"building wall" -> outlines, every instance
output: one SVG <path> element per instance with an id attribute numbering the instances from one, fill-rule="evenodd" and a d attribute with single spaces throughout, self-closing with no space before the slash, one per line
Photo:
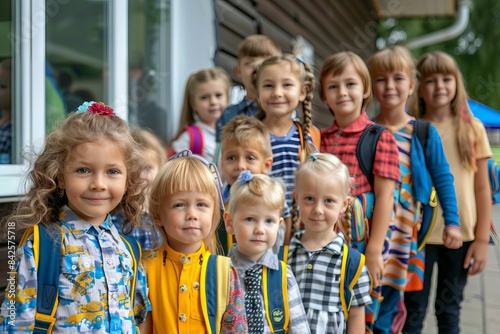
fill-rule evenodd
<path id="1" fill-rule="evenodd" d="M 298 36 L 302 36 L 314 49 L 314 62 L 313 66 L 317 75 L 325 58 L 336 52 L 349 50 L 357 53 L 366 60 L 375 50 L 375 40 L 377 36 L 377 17 L 370 1 L 366 0 L 335 1 L 329 0 L 215 0 L 216 30 L 218 44 L 215 56 L 215 63 L 228 71 L 237 83 L 238 79 L 235 75 L 233 69 L 237 62 L 237 46 L 247 35 L 259 33 L 267 35 L 274 39 L 282 48 L 286 52 L 291 52 Z M 317 88 L 313 105 L 313 122 L 320 128 L 331 126 L 333 118 L 331 114 L 319 98 L 319 92 Z"/>

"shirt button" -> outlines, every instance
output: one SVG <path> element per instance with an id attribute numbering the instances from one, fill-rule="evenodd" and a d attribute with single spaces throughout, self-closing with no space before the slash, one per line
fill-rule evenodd
<path id="1" fill-rule="evenodd" d="M 200 284 L 198 282 L 194 282 L 193 284 L 193 288 L 196 290 L 199 290 L 200 288 Z"/>
<path id="2" fill-rule="evenodd" d="M 307 269 L 312 269 L 313 267 L 313 265 L 312 264 L 308 264 L 307 267 Z"/>
<path id="3" fill-rule="evenodd" d="M 187 291 L 187 286 L 185 285 L 181 285 L 180 288 L 180 292 L 183 293 Z"/>
<path id="4" fill-rule="evenodd" d="M 113 293 L 112 296 L 113 299 L 116 300 L 118 299 L 118 294 L 117 293 Z"/>
<path id="5" fill-rule="evenodd" d="M 108 263 L 106 264 L 112 265 L 113 263 L 113 259 L 109 258 L 108 258 L 106 262 Z"/>
<path id="6" fill-rule="evenodd" d="M 76 270 L 77 268 L 77 266 L 76 265 L 72 265 L 71 269 L 72 267 L 72 270 Z"/>
<path id="7" fill-rule="evenodd" d="M 90 263 L 89 262 L 85 262 L 84 265 L 85 268 L 89 268 L 90 267 Z"/>
<path id="8" fill-rule="evenodd" d="M 180 259 L 181 264 L 185 264 L 187 260 L 188 259 L 184 256 L 181 256 Z"/>
<path id="9" fill-rule="evenodd" d="M 179 316 L 179 320 L 182 322 L 186 322 L 187 320 L 187 315 L 183 313 L 182 312 Z"/>

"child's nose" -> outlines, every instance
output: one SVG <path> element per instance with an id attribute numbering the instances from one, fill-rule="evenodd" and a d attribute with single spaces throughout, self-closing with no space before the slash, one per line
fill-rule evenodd
<path id="1" fill-rule="evenodd" d="M 276 87 L 273 91 L 273 95 L 276 96 L 282 96 L 282 88 L 280 87 Z"/>
<path id="2" fill-rule="evenodd" d="M 264 230 L 263 226 L 264 227 L 263 223 L 259 222 L 258 221 L 255 225 L 254 232 L 255 234 L 260 235 L 264 234 Z"/>
<path id="3" fill-rule="evenodd" d="M 186 213 L 186 220 L 193 220 L 197 221 L 198 220 L 198 216 L 194 207 L 190 206 L 189 206 Z"/>
<path id="4" fill-rule="evenodd" d="M 91 190 L 97 191 L 101 191 L 106 189 L 106 184 L 105 184 L 103 176 L 99 175 L 96 174 L 92 179 L 91 185 L 90 186 Z"/>

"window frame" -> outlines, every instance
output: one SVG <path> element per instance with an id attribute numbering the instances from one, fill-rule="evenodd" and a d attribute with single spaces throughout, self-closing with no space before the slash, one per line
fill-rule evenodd
<path id="1" fill-rule="evenodd" d="M 14 90 L 17 92 L 13 97 L 15 108 L 14 122 L 15 146 L 15 155 L 19 152 L 40 152 L 43 146 L 45 138 L 45 118 L 46 114 L 45 99 L 45 78 L 46 44 L 45 28 L 46 10 L 45 6 L 46 0 L 15 0 L 13 4 L 13 16 L 12 20 L 14 29 L 13 52 L 16 65 Z M 107 17 L 109 30 L 106 50 L 109 59 L 114 59 L 110 63 L 107 87 L 109 94 L 107 99 L 121 118 L 127 119 L 128 107 L 128 3 L 118 0 L 108 0 L 108 13 Z M 30 168 L 30 162 L 23 159 L 21 163 L 0 165 L 0 202 L 10 202 L 18 200 L 28 190 L 27 173 Z M 42 55 L 35 57 L 31 55 Z"/>

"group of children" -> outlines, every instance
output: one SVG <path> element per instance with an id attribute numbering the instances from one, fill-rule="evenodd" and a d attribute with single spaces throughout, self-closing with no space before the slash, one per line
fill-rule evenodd
<path id="1" fill-rule="evenodd" d="M 434 263 L 438 264 L 436 311 L 440 332 L 459 332 L 459 312 L 467 275 L 481 272 L 485 267 L 491 209 L 486 160 L 492 155 L 483 126 L 471 115 L 461 74 L 453 58 L 440 52 L 423 55 L 416 66 L 409 52 L 398 45 L 375 53 L 366 63 L 353 52 L 340 52 L 325 59 L 319 75 L 320 96 L 336 118 L 332 126 L 319 132 L 312 124 L 311 107 L 315 79 L 310 66 L 294 56 L 283 54 L 269 38 L 260 35 L 248 37 L 241 45 L 237 69 L 248 95 L 239 105 L 226 108 L 231 80 L 223 70 L 215 68 L 198 71 L 188 79 L 179 133 L 170 144 L 168 160 L 148 134 L 131 130 L 109 107 L 97 102 L 84 104 L 49 136 L 29 175 L 32 187 L 9 219 L 20 227 L 45 226 L 54 237 L 54 246 L 60 247 L 61 263 L 55 302 L 48 315 L 41 315 L 39 265 L 44 253 L 39 247 L 39 234 L 29 228 L 24 242 L 19 245 L 13 270 L 16 279 L 1 308 L 1 331 L 30 332 L 48 322 L 49 331 L 131 333 L 337 333 L 391 332 L 420 333 L 426 312 Z M 428 203 L 434 187 L 440 202 L 433 227 L 422 226 L 422 206 Z M 357 227 L 352 209 L 355 200 L 361 202 L 368 225 L 360 243 L 352 243 Z M 141 262 L 127 249 L 122 233 L 135 235 L 144 252 Z M 361 161 L 360 141 L 373 140 L 373 161 Z M 371 121 L 366 113 L 373 93 L 381 112 Z M 403 306 L 409 312 L 402 329 L 394 321 Z M 424 143 L 417 135 L 417 125 L 426 128 Z M 418 238 L 425 233 L 425 247 Z"/>

